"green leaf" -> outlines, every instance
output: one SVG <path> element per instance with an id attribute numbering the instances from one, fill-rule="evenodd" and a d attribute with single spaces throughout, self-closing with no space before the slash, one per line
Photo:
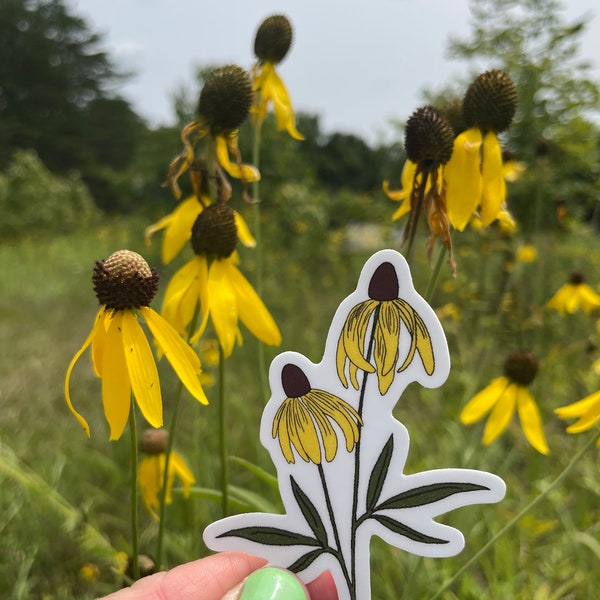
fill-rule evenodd
<path id="1" fill-rule="evenodd" d="M 291 565 L 286 568 L 293 573 L 298 573 L 304 570 L 310 566 L 319 556 L 326 552 L 325 548 L 321 548 L 310 551 L 302 556 Z"/>
<path id="2" fill-rule="evenodd" d="M 243 467 L 255 475 L 259 479 L 267 484 L 276 491 L 279 490 L 277 477 L 251 462 L 239 457 L 232 456 L 229 460 Z"/>
<path id="3" fill-rule="evenodd" d="M 316 537 L 323 546 L 326 546 L 328 543 L 326 530 L 319 514 L 313 503 L 311 501 L 298 485 L 292 476 L 290 476 L 292 490 L 297 503 L 301 510 L 308 524 Z"/>
<path id="4" fill-rule="evenodd" d="M 236 486 L 229 485 L 228 488 L 230 496 L 247 504 L 254 510 L 260 512 L 275 513 L 279 512 L 278 507 L 258 493 Z"/>
<path id="5" fill-rule="evenodd" d="M 399 534 L 412 540 L 417 542 L 429 544 L 444 544 L 448 543 L 448 540 L 432 537 L 413 529 L 402 523 L 384 515 L 379 515 L 375 514 L 372 518 L 373 518 L 392 532 Z"/>
<path id="6" fill-rule="evenodd" d="M 295 545 L 318 546 L 322 545 L 315 539 L 305 535 L 273 527 L 261 526 L 250 526 L 228 531 L 216 536 L 217 538 L 230 537 L 239 537 L 254 542 L 266 545 L 277 546 L 290 546 Z"/>
<path id="7" fill-rule="evenodd" d="M 426 485 L 403 492 L 388 499 L 376 507 L 377 511 L 393 509 L 413 508 L 433 503 L 458 493 L 462 493 L 474 491 L 489 490 L 486 486 L 471 483 L 459 482 L 446 482 Z"/>
<path id="8" fill-rule="evenodd" d="M 371 511 L 374 507 L 380 496 L 389 468 L 393 452 L 393 434 L 385 444 L 376 462 L 370 477 L 367 493 L 367 499 L 366 503 L 367 511 Z"/>
<path id="9" fill-rule="evenodd" d="M 190 490 L 190 497 L 195 498 L 199 498 L 205 500 L 209 500 L 218 503 L 222 503 L 222 491 L 210 488 L 196 487 L 192 487 Z M 256 509 L 247 502 L 231 497 L 229 499 L 229 506 L 237 512 L 251 512 Z"/>

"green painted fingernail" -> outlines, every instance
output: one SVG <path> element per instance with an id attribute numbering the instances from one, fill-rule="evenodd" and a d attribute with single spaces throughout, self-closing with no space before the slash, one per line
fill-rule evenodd
<path id="1" fill-rule="evenodd" d="M 258 570 L 251 574 L 245 581 L 240 600 L 306 600 L 307 597 L 302 586 L 296 577 L 291 573 L 281 569 L 271 567 L 267 567 Z"/>

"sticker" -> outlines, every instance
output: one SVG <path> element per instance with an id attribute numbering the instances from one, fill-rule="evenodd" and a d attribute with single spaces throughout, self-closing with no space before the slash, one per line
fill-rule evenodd
<path id="1" fill-rule="evenodd" d="M 391 413 L 409 383 L 416 382 L 429 389 L 441 386 L 449 375 L 450 361 L 445 334 L 433 310 L 414 288 L 408 265 L 398 252 L 386 249 L 373 255 L 364 265 L 355 291 L 340 304 L 329 330 L 322 360 L 316 365 L 297 352 L 283 352 L 272 361 L 269 374 L 271 397 L 263 412 L 259 439 L 270 455 L 276 468 L 285 514 L 251 513 L 227 517 L 206 527 L 204 541 L 212 550 L 241 550 L 267 559 L 270 565 L 289 569 L 308 583 L 328 569 L 334 577 L 340 600 L 370 599 L 370 540 L 373 535 L 409 553 L 429 557 L 447 557 L 461 552 L 465 543 L 461 531 L 435 521 L 435 517 L 467 505 L 498 502 L 505 496 L 505 483 L 495 475 L 477 470 L 445 468 L 404 475 L 410 442 L 407 429 Z"/>

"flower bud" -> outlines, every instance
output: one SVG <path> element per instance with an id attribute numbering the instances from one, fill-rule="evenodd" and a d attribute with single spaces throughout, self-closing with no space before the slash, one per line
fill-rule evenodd
<path id="1" fill-rule="evenodd" d="M 142 452 L 149 455 L 166 453 L 168 443 L 169 435 L 168 431 L 163 428 L 156 429 L 149 429 L 144 432 L 140 440 L 139 447 Z"/>

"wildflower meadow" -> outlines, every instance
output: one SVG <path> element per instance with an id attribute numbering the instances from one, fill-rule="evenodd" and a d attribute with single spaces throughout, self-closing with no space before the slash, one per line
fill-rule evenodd
<path id="1" fill-rule="evenodd" d="M 321 564 L 334 564 L 340 598 L 574 600 L 596 598 L 600 584 L 600 429 L 600 89 L 578 59 L 578 37 L 587 22 L 566 23 L 555 1 L 472 0 L 473 37 L 449 42 L 450 51 L 465 64 L 460 81 L 432 82 L 421 103 L 390 127 L 396 141 L 373 148 L 355 136 L 322 134 L 317 116 L 298 112 L 286 83 L 286 57 L 296 49 L 293 7 L 285 14 L 258 14 L 248 29 L 248 62 L 201 65 L 192 93 L 176 98 L 177 123 L 157 129 L 145 127 L 122 98 L 104 96 L 102 81 L 117 76 L 108 55 L 90 52 L 98 40 L 61 0 L 28 2 L 13 0 L 0 9 L 0 29 L 12 51 L 43 43 L 32 36 L 42 27 L 80 33 L 57 64 L 88 63 L 80 102 L 54 110 L 66 120 L 55 133 L 41 115 L 36 85 L 0 85 L 0 332 L 0 598 L 91 599 L 108 595 L 148 576 L 231 547 L 259 553 L 275 533 L 283 566 L 308 580 L 318 577 Z M 424 529 L 413 524 L 414 493 L 433 507 Z M 418 483 L 424 472 L 430 479 L 405 491 L 393 487 L 396 475 Z M 304 520 L 301 534 L 289 508 L 294 502 Z M 30 98 L 25 120 L 16 108 Z M 349 539 L 338 533 L 338 523 L 347 523 Z M 70 98 L 65 82 L 52 91 Z M 66 122 L 83 135 L 68 138 Z"/>

